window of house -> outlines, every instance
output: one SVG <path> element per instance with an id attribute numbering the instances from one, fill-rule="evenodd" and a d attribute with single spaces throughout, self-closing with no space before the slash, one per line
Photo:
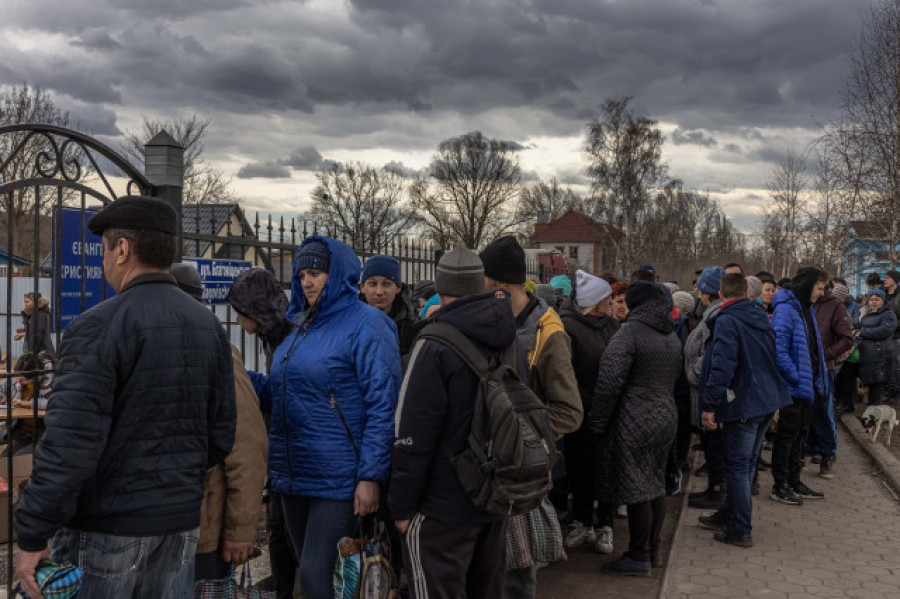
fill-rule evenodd
<path id="1" fill-rule="evenodd" d="M 561 245 L 559 246 L 555 246 L 555 248 L 554 249 L 559 252 L 564 254 L 565 252 L 565 246 L 561 246 Z"/>
<path id="2" fill-rule="evenodd" d="M 573 259 L 577 259 L 578 257 L 578 246 L 569 246 L 569 257 Z"/>

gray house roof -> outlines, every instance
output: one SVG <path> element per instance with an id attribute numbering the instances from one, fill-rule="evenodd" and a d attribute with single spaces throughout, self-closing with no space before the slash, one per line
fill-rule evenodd
<path id="1" fill-rule="evenodd" d="M 243 211 L 237 203 L 220 203 L 218 204 L 207 204 L 187 205 L 183 206 L 183 216 L 182 229 L 184 237 L 185 254 L 199 257 L 206 254 L 212 242 L 205 240 L 190 239 L 191 233 L 206 236 L 215 236 L 222 235 L 222 231 L 231 219 L 232 215 L 236 216 L 241 228 L 241 231 L 233 231 L 231 236 L 220 237 L 221 241 L 216 241 L 213 257 L 219 259 L 243 260 L 248 246 L 253 246 L 258 240 L 253 228 L 247 220 Z M 264 248 L 258 248 L 258 254 L 267 268 L 271 271 L 271 266 L 268 251 Z"/>

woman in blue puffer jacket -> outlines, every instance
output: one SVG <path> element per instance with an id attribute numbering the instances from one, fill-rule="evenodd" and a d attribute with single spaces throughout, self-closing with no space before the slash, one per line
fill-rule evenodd
<path id="1" fill-rule="evenodd" d="M 860 380 L 869 390 L 868 405 L 881 405 L 885 383 L 890 382 L 894 360 L 893 345 L 893 335 L 897 324 L 897 320 L 893 310 L 886 306 L 884 290 L 880 289 L 871 289 L 868 295 L 868 313 L 860 320 L 859 339 L 859 366 Z"/>
<path id="2" fill-rule="evenodd" d="M 396 326 L 383 312 L 359 301 L 360 260 L 348 245 L 327 237 L 313 236 L 305 239 L 295 256 L 291 303 L 287 315 L 298 327 L 275 349 L 270 376 L 250 373 L 264 412 L 270 413 L 269 452 L 272 489 L 283 508 L 287 528 L 298 557 L 301 583 L 308 599 L 330 599 L 332 575 L 339 538 L 352 532 L 356 516 L 375 512 L 379 503 L 379 485 L 387 480 L 393 439 L 394 410 L 402 378 Z"/>

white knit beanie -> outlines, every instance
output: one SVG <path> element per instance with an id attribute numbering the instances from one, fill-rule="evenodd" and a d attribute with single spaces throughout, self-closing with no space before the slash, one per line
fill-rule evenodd
<path id="1" fill-rule="evenodd" d="M 674 304 L 682 313 L 689 313 L 694 309 L 696 302 L 695 298 L 685 291 L 677 291 L 672 294 Z"/>
<path id="2" fill-rule="evenodd" d="M 584 308 L 592 306 L 609 297 L 612 293 L 612 289 L 608 282 L 603 279 L 589 274 L 581 270 L 576 270 L 576 300 L 579 307 Z"/>

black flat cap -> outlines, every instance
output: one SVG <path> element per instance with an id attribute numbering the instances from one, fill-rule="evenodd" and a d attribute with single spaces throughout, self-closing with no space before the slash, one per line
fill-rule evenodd
<path id="1" fill-rule="evenodd" d="M 177 217 L 175 211 L 171 205 L 163 200 L 151 197 L 141 196 L 123 196 L 108 205 L 88 221 L 88 226 L 92 233 L 100 236 L 105 230 L 113 228 L 164 232 L 173 235 L 177 234 Z"/>

